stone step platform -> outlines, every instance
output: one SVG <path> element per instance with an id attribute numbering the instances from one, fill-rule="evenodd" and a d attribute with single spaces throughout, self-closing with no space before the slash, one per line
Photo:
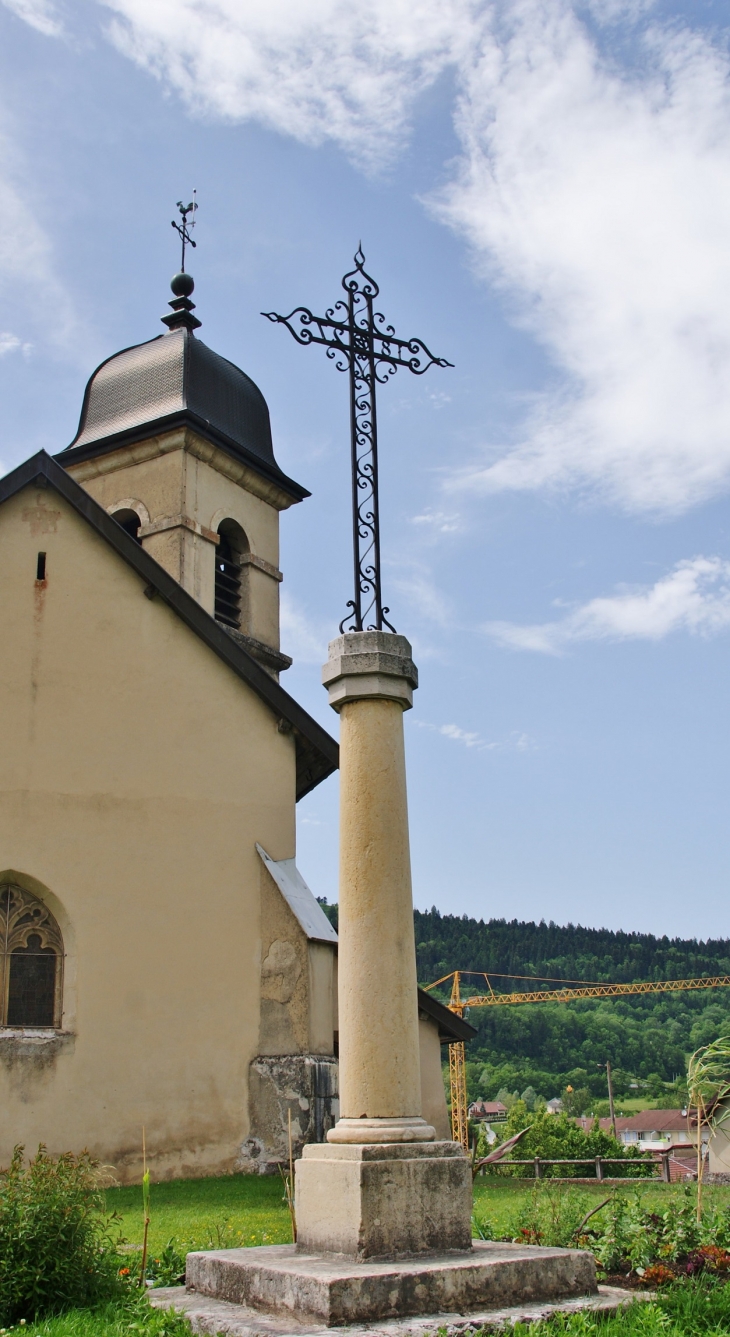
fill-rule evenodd
<path id="1" fill-rule="evenodd" d="M 293 1245 L 271 1246 L 190 1253 L 187 1257 L 186 1286 L 202 1295 L 261 1310 L 333 1326 L 368 1323 L 383 1319 L 474 1311 L 596 1294 L 595 1259 L 588 1251 L 477 1241 L 469 1251 L 422 1255 L 398 1260 L 358 1262 L 343 1255 L 309 1253 Z"/>
<path id="2" fill-rule="evenodd" d="M 456 1313 L 439 1313 L 426 1318 L 390 1319 L 367 1325 L 348 1325 L 345 1337 L 436 1337 L 467 1337 L 480 1328 L 502 1333 L 518 1322 L 534 1323 L 558 1313 L 567 1314 L 583 1310 L 594 1312 L 612 1312 L 633 1302 L 654 1299 L 652 1292 L 631 1292 L 613 1287 L 599 1286 L 595 1294 L 550 1302 L 536 1302 L 476 1312 L 468 1316 Z M 148 1293 L 152 1306 L 165 1310 L 171 1308 L 187 1316 L 194 1333 L 217 1337 L 332 1337 L 332 1329 L 322 1325 L 303 1323 L 292 1317 L 264 1314 L 246 1306 L 205 1296 L 183 1287 L 153 1289 Z"/>

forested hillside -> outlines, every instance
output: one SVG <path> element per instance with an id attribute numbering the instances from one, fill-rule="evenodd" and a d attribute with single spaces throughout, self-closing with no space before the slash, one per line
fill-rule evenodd
<path id="1" fill-rule="evenodd" d="M 603 1094 L 606 1075 L 597 1067 L 609 1060 L 615 1070 L 617 1092 L 633 1094 L 632 1082 L 640 1082 L 642 1091 L 662 1099 L 665 1084 L 683 1076 L 687 1054 L 725 1029 L 730 1030 L 730 989 L 567 1004 L 541 1004 L 472 1011 L 468 1019 L 479 1032 L 468 1048 L 470 1090 L 493 1098 L 499 1090 L 521 1090 L 529 1085 L 547 1097 L 558 1094 L 567 1083 Z M 626 982 L 730 974 L 730 941 L 721 939 L 701 942 L 542 923 L 496 920 L 485 921 L 442 914 L 436 910 L 414 913 L 419 981 L 425 985 L 455 969 L 489 972 L 506 976 L 539 976 L 575 981 Z M 527 987 L 523 980 L 505 978 L 494 984 L 500 990 Z M 474 992 L 482 992 L 483 982 L 473 979 Z"/>
<path id="2" fill-rule="evenodd" d="M 572 926 L 561 927 L 544 921 L 539 924 L 498 919 L 486 921 L 443 914 L 436 910 L 414 913 L 420 979 L 429 982 L 455 969 L 495 972 L 502 974 L 542 975 L 556 978 L 605 982 L 619 982 L 652 979 L 675 979 L 714 974 L 730 974 L 730 941 L 722 939 L 701 942 Z"/>
<path id="3" fill-rule="evenodd" d="M 529 1086 L 549 1099 L 569 1084 L 603 1095 L 606 1075 L 597 1065 L 612 1062 L 618 1095 L 636 1094 L 636 1081 L 642 1093 L 669 1100 L 664 1084 L 683 1077 L 688 1053 L 730 1027 L 730 988 L 696 992 L 566 1004 L 541 1004 L 470 1011 L 469 1020 L 479 1032 L 467 1050 L 470 1093 L 494 1097 L 499 1090 L 520 1091 Z M 541 976 L 572 981 L 621 982 L 687 978 L 730 973 L 730 941 L 722 939 L 701 942 L 585 928 L 443 915 L 436 910 L 414 913 L 419 982 L 424 986 L 456 969 L 489 972 L 507 977 L 494 984 L 500 990 L 530 987 L 514 976 Z M 337 926 L 337 907 L 325 905 L 326 913 Z M 476 976 L 472 982 L 474 993 L 486 988 Z M 449 989 L 436 992 L 446 1002 Z"/>
<path id="4" fill-rule="evenodd" d="M 495 1097 L 499 1091 L 520 1092 L 529 1086 L 547 1098 L 559 1094 L 568 1084 L 599 1096 L 605 1094 L 605 1062 L 612 1063 L 617 1095 L 632 1096 L 639 1092 L 666 1103 L 673 1100 L 665 1085 L 676 1082 L 675 1103 L 682 1104 L 682 1085 L 688 1053 L 730 1028 L 730 990 L 726 989 L 558 1004 L 537 1004 L 471 1010 L 468 1020 L 479 1032 L 467 1049 L 470 1096 Z M 487 972 L 505 977 L 493 983 L 498 992 L 530 988 L 523 975 L 573 981 L 618 982 L 690 978 L 730 973 L 730 939 L 686 940 L 546 923 L 476 919 L 442 914 L 435 909 L 414 914 L 419 983 L 426 985 L 455 970 Z M 484 980 L 475 976 L 470 985 L 475 993 L 486 991 Z M 322 905 L 337 928 L 337 906 Z M 435 992 L 445 1002 L 449 996 L 448 986 Z"/>

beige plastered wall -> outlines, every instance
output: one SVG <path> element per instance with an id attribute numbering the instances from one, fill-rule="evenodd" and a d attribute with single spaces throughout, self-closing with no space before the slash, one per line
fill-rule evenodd
<path id="1" fill-rule="evenodd" d="M 709 1140 L 708 1159 L 708 1171 L 712 1174 L 730 1174 L 730 1120 L 716 1129 Z"/>
<path id="2" fill-rule="evenodd" d="M 30 487 L 0 507 L 0 637 L 3 647 L 0 704 L 4 738 L 0 754 L 0 868 L 47 901 L 63 930 L 66 951 L 63 1035 L 46 1044 L 6 1032 L 0 1038 L 0 1164 L 6 1164 L 14 1143 L 47 1144 L 51 1152 L 88 1148 L 126 1182 L 139 1176 L 143 1126 L 149 1162 L 157 1178 L 232 1170 L 248 1127 L 247 1072 L 258 1049 L 262 950 L 259 842 L 278 860 L 295 853 L 295 762 L 293 738 L 278 732 L 276 716 L 158 599 L 145 598 L 141 579 L 53 490 Z M 35 582 L 38 550 L 47 552 L 47 581 Z"/>
<path id="3" fill-rule="evenodd" d="M 422 1113 L 425 1120 L 435 1129 L 437 1138 L 441 1140 L 451 1140 L 451 1131 L 442 1072 L 442 1056 L 437 1023 L 421 1012 L 419 1018 L 419 1037 Z"/>
<path id="4" fill-rule="evenodd" d="M 279 650 L 279 511 L 292 503 L 290 498 L 251 470 L 242 468 L 225 453 L 190 430 L 180 429 L 67 467 L 70 474 L 111 514 L 122 503 L 142 516 L 141 540 L 144 548 L 212 615 L 214 608 L 214 573 L 217 529 L 224 519 L 234 520 L 244 532 L 250 553 L 263 561 L 270 570 L 248 563 L 243 568 L 241 631 Z"/>

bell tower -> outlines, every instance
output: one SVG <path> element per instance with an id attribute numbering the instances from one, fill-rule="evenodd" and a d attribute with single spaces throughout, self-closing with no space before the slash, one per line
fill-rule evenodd
<path id="1" fill-rule="evenodd" d="M 279 633 L 279 513 L 311 494 L 281 471 L 274 456 L 268 407 L 260 390 L 242 370 L 206 346 L 195 334 L 200 325 L 191 299 L 195 281 L 182 269 L 172 280 L 171 313 L 162 317 L 167 333 L 113 355 L 96 369 L 86 387 L 78 431 L 71 445 L 56 457 L 66 470 L 236 639 L 275 677 L 292 662 L 281 651 Z"/>

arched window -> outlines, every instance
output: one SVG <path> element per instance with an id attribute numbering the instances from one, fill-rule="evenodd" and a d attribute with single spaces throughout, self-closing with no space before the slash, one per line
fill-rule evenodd
<path id="1" fill-rule="evenodd" d="M 60 1028 L 62 1009 L 62 980 L 63 942 L 59 927 L 49 910 L 38 898 L 15 884 L 3 883 L 0 887 L 0 1026 L 12 1027 Z"/>
<path id="2" fill-rule="evenodd" d="M 225 520 L 219 525 L 218 532 L 220 541 L 216 551 L 215 584 L 215 618 L 233 629 L 240 629 L 245 618 L 245 594 L 242 583 L 242 555 L 248 551 L 248 542 L 243 530 L 235 521 Z"/>
<path id="3" fill-rule="evenodd" d="M 141 522 L 139 515 L 132 509 L 124 508 L 112 513 L 112 517 L 116 520 L 127 533 L 139 543 L 140 542 L 139 533 Z"/>

